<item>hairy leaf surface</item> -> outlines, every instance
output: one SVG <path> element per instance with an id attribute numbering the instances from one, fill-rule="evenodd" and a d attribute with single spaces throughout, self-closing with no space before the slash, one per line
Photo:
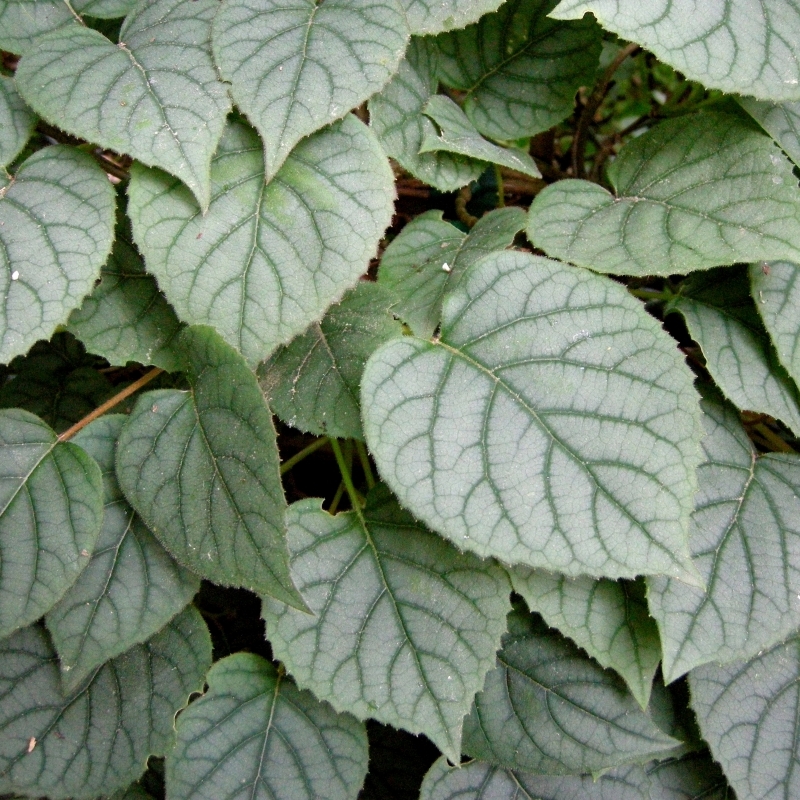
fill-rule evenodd
<path id="1" fill-rule="evenodd" d="M 29 139 L 36 125 L 37 117 L 25 103 L 17 91 L 13 78 L 0 75 L 0 170 L 12 162 L 22 150 Z"/>
<path id="2" fill-rule="evenodd" d="M 782 148 L 786 153 L 796 164 L 800 164 L 800 102 L 788 103 L 776 103 L 761 101 L 748 97 L 738 98 L 740 104 Z"/>
<path id="3" fill-rule="evenodd" d="M 541 192 L 531 205 L 528 229 L 529 239 L 549 255 L 603 272 L 630 275 L 668 275 L 758 259 L 800 259 L 800 197 L 791 164 L 768 138 L 746 121 L 727 113 L 713 111 L 687 115 L 664 122 L 627 144 L 607 171 L 617 195 L 590 181 L 562 180 Z"/>

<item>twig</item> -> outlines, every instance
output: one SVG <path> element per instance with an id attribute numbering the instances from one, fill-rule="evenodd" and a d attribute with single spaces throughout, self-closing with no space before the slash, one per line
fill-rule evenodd
<path id="1" fill-rule="evenodd" d="M 280 473 L 282 476 L 308 456 L 328 443 L 328 437 L 321 437 L 295 454 L 284 462 L 280 467 Z"/>

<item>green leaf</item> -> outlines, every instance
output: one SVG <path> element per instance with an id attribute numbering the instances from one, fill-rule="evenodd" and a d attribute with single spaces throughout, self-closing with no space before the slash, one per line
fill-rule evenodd
<path id="1" fill-rule="evenodd" d="M 341 118 L 384 86 L 395 72 L 407 46 L 409 33 L 403 9 L 397 0 L 327 0 L 323 3 L 308 0 L 292 3 L 281 0 L 227 0 L 215 18 L 213 39 L 214 55 L 223 77 L 231 83 L 231 91 L 236 102 L 259 132 L 264 143 L 266 181 L 271 180 L 300 140 L 333 121 Z"/>
<path id="2" fill-rule="evenodd" d="M 524 228 L 526 216 L 523 210 L 517 207 L 508 207 L 494 210 L 483 216 L 467 234 L 448 222 L 442 221 L 442 211 L 432 210 L 415 217 L 388 246 L 382 258 L 378 275 L 379 285 L 385 286 L 395 299 L 392 310 L 408 324 L 414 334 L 422 338 L 430 338 L 440 324 L 443 299 L 446 293 L 456 285 L 469 267 L 483 256 L 511 245 L 517 233 Z"/>
<path id="3" fill-rule="evenodd" d="M 420 153 L 426 135 L 436 135 L 434 123 L 423 114 L 423 107 L 438 89 L 438 57 L 434 46 L 428 39 L 412 38 L 405 57 L 393 79 L 380 94 L 375 95 L 369 102 L 370 123 L 386 153 L 417 178 L 443 192 L 453 191 L 477 179 L 485 169 L 484 163 L 446 152 Z"/>
<path id="4" fill-rule="evenodd" d="M 624 288 L 606 278 L 525 253 L 507 252 L 489 255 L 471 268 L 445 302 L 441 338 L 431 342 L 409 337 L 383 345 L 369 360 L 361 383 L 365 436 L 381 473 L 406 507 L 457 546 L 480 555 L 570 574 L 618 577 L 663 573 L 697 582 L 688 549 L 688 526 L 696 484 L 693 471 L 700 458 L 699 412 L 690 373 L 672 341 Z"/>
<path id="5" fill-rule="evenodd" d="M 750 266 L 750 278 L 752 295 L 756 302 L 756 306 L 780 361 L 796 384 L 800 383 L 800 266 L 787 262 L 763 262 Z M 772 356 L 772 347 L 768 347 L 767 352 Z"/>
<path id="6" fill-rule="evenodd" d="M 91 559 L 81 577 L 47 615 L 45 620 L 60 660 L 63 687 L 68 691 L 77 688 L 96 667 L 153 636 L 187 605 L 199 588 L 199 579 L 176 564 L 125 501 L 116 479 L 115 468 L 116 443 L 126 418 L 122 415 L 109 415 L 96 420 L 77 434 L 73 441 L 93 457 L 103 473 L 104 491 L 104 511 L 103 526 Z"/>
<path id="7" fill-rule="evenodd" d="M 738 797 L 756 800 L 763 798 L 792 798 L 798 795 L 798 765 L 800 761 L 800 743 L 798 739 L 796 721 L 800 704 L 800 637 L 794 635 L 782 643 L 746 662 L 742 661 L 723 666 L 708 664 L 693 670 L 689 678 L 692 702 L 702 732 L 716 761 L 720 764 Z"/>
<path id="8" fill-rule="evenodd" d="M 28 107 L 17 92 L 13 78 L 0 75 L 0 170 L 12 162 L 23 149 L 32 134 L 37 122 L 37 117 Z"/>
<path id="9" fill-rule="evenodd" d="M 239 122 L 228 126 L 212 165 L 212 201 L 207 214 L 201 215 L 183 186 L 159 172 L 134 166 L 129 193 L 134 236 L 145 257 L 147 267 L 184 322 L 213 325 L 229 343 L 238 348 L 251 363 L 257 363 L 322 317 L 328 306 L 339 299 L 364 273 L 392 216 L 394 192 L 392 171 L 371 132 L 352 115 L 301 142 L 269 185 L 265 183 L 262 144 L 253 130 Z"/>
<path id="10" fill-rule="evenodd" d="M 631 275 L 669 275 L 754 259 L 800 259 L 800 196 L 790 163 L 765 136 L 736 116 L 714 111 L 696 113 L 663 122 L 625 146 L 608 171 L 616 196 L 597 184 L 575 180 L 560 181 L 541 192 L 531 205 L 528 234 L 532 242 L 550 255 L 602 272 Z"/>
<path id="11" fill-rule="evenodd" d="M 477 695 L 473 709 L 464 724 L 463 750 L 468 755 L 506 768 L 553 775 L 595 773 L 629 763 L 643 763 L 654 757 L 664 757 L 680 743 L 663 733 L 640 708 L 617 676 L 603 669 L 570 642 L 532 616 L 514 612 L 509 618 L 509 632 L 498 655 L 496 668 L 488 674 L 483 691 Z"/>
<path id="12" fill-rule="evenodd" d="M 53 31 L 65 28 L 77 28 L 81 23 L 80 18 L 70 9 L 70 5 L 62 0 L 6 0 L 0 7 L 0 49 L 23 55 L 31 48 L 38 37 Z"/>
<path id="13" fill-rule="evenodd" d="M 782 421 L 800 434 L 800 391 L 780 363 L 751 296 L 746 268 L 742 266 L 692 276 L 682 285 L 678 295 L 668 304 L 666 311 L 677 311 L 684 317 L 690 334 L 702 349 L 708 371 L 725 396 L 741 409 L 766 413 Z"/>
<path id="14" fill-rule="evenodd" d="M 462 721 L 494 660 L 510 606 L 508 581 L 502 569 L 461 553 L 423 528 L 399 507 L 384 486 L 370 493 L 363 515 L 352 511 L 332 516 L 322 510 L 320 499 L 303 500 L 289 507 L 287 522 L 293 576 L 315 616 L 309 616 L 266 599 L 263 611 L 273 651 L 300 685 L 340 710 L 427 735 L 450 759 L 459 760 Z"/>
<path id="15" fill-rule="evenodd" d="M 650 785 L 649 800 L 736 800 L 734 793 L 728 784 L 718 764 L 711 759 L 706 750 L 702 752 L 693 752 L 679 758 L 650 763 L 646 769 Z"/>
<path id="16" fill-rule="evenodd" d="M 101 475 L 98 466 L 83 450 L 71 443 L 58 443 L 55 433 L 45 423 L 26 411 L 15 409 L 0 411 L 0 637 L 6 636 L 18 628 L 29 624 L 48 611 L 70 587 L 87 564 L 101 529 L 103 512 Z"/>
<path id="17" fill-rule="evenodd" d="M 482 15 L 495 10 L 504 0 L 401 0 L 405 11 L 410 29 L 413 34 L 433 34 L 448 30 L 460 28 L 479 19 Z"/>
<path id="18" fill-rule="evenodd" d="M 420 152 L 447 151 L 506 167 L 530 176 L 540 178 L 541 174 L 532 158 L 526 152 L 497 146 L 482 137 L 458 105 L 449 96 L 435 95 L 428 100 L 422 111 L 435 122 L 441 131 L 438 136 L 427 131 Z"/>
<path id="19" fill-rule="evenodd" d="M 241 357 L 210 328 L 196 327 L 185 330 L 180 341 L 187 359 L 186 372 L 192 391 L 162 390 L 142 394 L 119 438 L 117 450 L 118 481 L 129 502 L 176 560 L 204 578 L 223 585 L 238 586 L 275 596 L 302 609 L 304 605 L 289 576 L 283 513 L 286 506 L 279 475 L 279 460 L 272 420 L 254 376 Z"/>
<path id="20" fill-rule="evenodd" d="M 114 194 L 111 184 L 90 155 L 65 146 L 43 148 L 26 160 L 11 179 L 0 178 L 0 297 L 4 298 L 0 311 L 0 362 L 7 362 L 16 355 L 26 352 L 36 340 L 48 338 L 91 289 L 111 249 L 114 223 Z"/>
<path id="21" fill-rule="evenodd" d="M 464 29 L 439 36 L 436 41 L 441 57 L 440 77 L 444 83 L 465 93 L 464 106 L 467 115 L 480 132 L 495 139 L 515 139 L 534 135 L 550 128 L 572 113 L 576 92 L 581 85 L 592 84 L 601 49 L 601 31 L 592 19 L 566 23 L 547 16 L 556 4 L 555 0 L 509 0 L 494 13 L 485 15 L 479 22 Z"/>
<path id="22" fill-rule="evenodd" d="M 742 97 L 737 99 L 741 105 L 782 148 L 786 153 L 796 164 L 800 164 L 800 103 L 774 103 L 761 101 L 748 97 Z"/>
<path id="23" fill-rule="evenodd" d="M 259 368 L 258 374 L 261 388 L 271 407 L 285 423 L 306 432 L 340 438 L 363 439 L 359 398 L 360 379 L 367 359 L 379 345 L 402 334 L 402 326 L 389 315 L 390 295 L 375 283 L 362 281 L 337 304 L 331 307 L 320 323 L 313 323 L 306 332 L 281 349 Z"/>
<path id="24" fill-rule="evenodd" d="M 137 6 L 137 0 L 71 0 L 71 5 L 78 13 L 100 19 L 115 19 L 124 17 L 132 11 Z"/>
<path id="25" fill-rule="evenodd" d="M 144 771 L 148 755 L 164 756 L 174 741 L 173 717 L 187 702 L 190 694 L 202 690 L 205 674 L 211 662 L 211 641 L 205 624 L 196 609 L 189 607 L 151 640 L 132 649 L 97 670 L 79 689 L 68 693 L 62 689 L 56 655 L 44 629 L 36 626 L 27 627 L 0 643 L 0 791 L 19 791 L 29 796 L 47 795 L 52 800 L 92 798 L 126 787 Z"/>
<path id="26" fill-rule="evenodd" d="M 246 796 L 254 800 L 355 800 L 367 771 L 368 752 L 365 727 L 348 715 L 335 713 L 326 703 L 320 703 L 308 692 L 300 691 L 268 662 L 255 654 L 238 653 L 217 662 L 208 674 L 208 692 L 178 717 L 177 745 L 167 759 L 167 797 L 171 800 L 229 800 Z"/>
<path id="27" fill-rule="evenodd" d="M 614 670 L 623 678 L 639 704 L 646 709 L 649 701 L 653 678 L 661 658 L 661 649 L 657 627 L 648 612 L 644 586 L 641 582 L 600 580 L 596 581 L 589 578 L 570 578 L 524 567 L 515 567 L 510 573 L 514 588 L 525 600 L 530 609 L 539 613 L 548 624 L 570 638 L 603 666 Z"/>
<path id="28" fill-rule="evenodd" d="M 188 184 L 204 211 L 209 203 L 209 166 L 231 107 L 225 85 L 218 80 L 210 49 L 210 25 L 219 4 L 213 0 L 196 0 L 189 5 L 181 0 L 158 0 L 142 3 L 127 17 L 120 32 L 120 43 L 115 45 L 99 32 L 83 27 L 71 26 L 42 38 L 21 60 L 15 76 L 22 96 L 44 119 L 75 135 L 115 151 L 128 154 L 146 164 L 162 168 Z"/>
<path id="29" fill-rule="evenodd" d="M 800 626 L 800 499 L 796 496 L 800 478 L 800 457 L 774 454 L 758 456 L 732 407 L 707 400 L 703 401 L 705 436 L 703 443 L 705 462 L 698 468 L 699 490 L 693 519 L 690 542 L 695 562 L 708 587 L 706 593 L 671 580 L 649 578 L 649 601 L 651 612 L 658 622 L 664 653 L 664 675 L 669 682 L 701 663 L 748 658 L 785 637 Z"/>
<path id="30" fill-rule="evenodd" d="M 709 87 L 776 100 L 800 99 L 800 62 L 797 57 L 797 43 L 800 38 L 800 7 L 795 0 L 763 0 L 755 6 L 748 0 L 704 0 L 702 7 L 680 3 L 642 3 L 638 0 L 562 0 L 551 16 L 560 19 L 578 19 L 588 12 L 592 12 L 602 25 L 625 39 L 637 42 L 688 77 Z"/>

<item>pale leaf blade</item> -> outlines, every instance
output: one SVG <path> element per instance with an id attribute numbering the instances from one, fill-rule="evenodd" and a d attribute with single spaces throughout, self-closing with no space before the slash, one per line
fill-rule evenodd
<path id="1" fill-rule="evenodd" d="M 5 76 L 0 76 L 0 168 L 4 168 L 12 162 L 22 150 L 32 134 L 37 122 L 37 117 L 23 101 L 16 88 L 13 78 Z"/>
<path id="2" fill-rule="evenodd" d="M 5 2 L 0 7 L 0 48 L 18 54 L 23 54 L 31 48 L 38 37 L 63 28 L 76 28 L 82 24 L 79 20 L 69 9 L 69 5 L 61 0 L 15 0 L 11 2 Z"/>
<path id="3" fill-rule="evenodd" d="M 742 97 L 737 100 L 742 106 L 782 148 L 795 164 L 800 164 L 800 102 L 788 103 L 774 103 L 761 101 L 748 97 Z"/>
<path id="4" fill-rule="evenodd" d="M 80 14 L 100 19 L 115 19 L 124 17 L 132 11 L 138 3 L 138 0 L 71 0 L 71 6 Z"/>
<path id="5" fill-rule="evenodd" d="M 449 30 L 461 28 L 470 23 L 474 22 L 483 15 L 494 10 L 501 4 L 503 0 L 402 0 L 402 4 L 406 14 L 411 32 L 415 34 L 433 34 Z"/>

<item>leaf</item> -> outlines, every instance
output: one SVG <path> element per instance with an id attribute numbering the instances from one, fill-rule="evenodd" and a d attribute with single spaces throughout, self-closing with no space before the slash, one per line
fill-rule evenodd
<path id="1" fill-rule="evenodd" d="M 552 775 L 595 773 L 629 763 L 640 763 L 670 753 L 679 743 L 662 732 L 639 707 L 620 679 L 588 658 L 571 643 L 532 616 L 514 612 L 509 618 L 509 630 L 497 659 L 497 667 L 487 675 L 486 681 L 464 726 L 463 750 L 468 755 L 506 768 Z"/>
<path id="2" fill-rule="evenodd" d="M 38 37 L 53 31 L 65 28 L 77 28 L 82 22 L 70 9 L 69 4 L 60 0 L 12 0 L 0 4 L 0 48 L 17 54 L 23 54 L 31 48 Z"/>
<path id="3" fill-rule="evenodd" d="M 71 0 L 71 6 L 79 13 L 96 18 L 105 19 L 115 19 L 124 17 L 132 11 L 137 6 L 137 0 Z"/>
<path id="4" fill-rule="evenodd" d="M 737 101 L 781 147 L 785 152 L 796 164 L 800 164 L 800 103 L 776 103 L 761 101 L 748 97 L 740 97 Z"/>
<path id="5" fill-rule="evenodd" d="M 541 174 L 532 158 L 524 151 L 500 147 L 493 144 L 481 136 L 458 105 L 448 97 L 441 95 L 433 95 L 423 107 L 423 112 L 435 122 L 440 129 L 439 136 L 427 133 L 424 138 L 420 153 L 435 151 L 447 151 L 506 167 L 532 177 L 541 178 Z"/>
<path id="6" fill-rule="evenodd" d="M 403 10 L 397 0 L 303 0 L 293 3 L 282 0 L 227 0 L 215 18 L 213 39 L 214 55 L 223 77 L 231 83 L 231 91 L 237 104 L 257 129 L 264 143 L 266 181 L 271 180 L 300 140 L 345 115 L 384 87 L 396 70 L 408 43 L 408 28 Z"/>
<path id="7" fill-rule="evenodd" d="M 442 221 L 442 212 L 437 210 L 428 211 L 414 218 L 387 247 L 382 258 L 378 275 L 378 283 L 386 288 L 396 299 L 392 310 L 408 324 L 414 334 L 422 338 L 431 338 L 441 321 L 442 301 L 447 292 L 456 286 L 468 268 L 483 256 L 511 245 L 517 233 L 524 228 L 526 218 L 523 210 L 517 207 L 507 207 L 494 210 L 483 216 L 467 234 L 448 222 Z"/>
<path id="8" fill-rule="evenodd" d="M 17 92 L 13 78 L 0 75 L 0 170 L 10 164 L 21 152 L 34 131 L 37 121 L 36 115 L 30 110 Z"/>
<path id="9" fill-rule="evenodd" d="M 662 573 L 697 582 L 686 542 L 695 487 L 694 469 L 700 458 L 698 410 L 689 372 L 671 340 L 624 288 L 608 279 L 524 253 L 504 252 L 489 255 L 471 268 L 445 303 L 441 339 L 431 342 L 409 337 L 383 345 L 369 360 L 361 383 L 365 435 L 380 472 L 405 507 L 459 547 L 512 564 L 519 563 L 565 573 L 612 577 Z"/>
<path id="10" fill-rule="evenodd" d="M 51 800 L 92 798 L 126 787 L 144 771 L 148 755 L 163 756 L 171 748 L 174 736 L 173 717 L 187 702 L 190 694 L 202 690 L 205 673 L 211 662 L 210 636 L 198 612 L 190 606 L 151 640 L 132 649 L 100 668 L 75 692 L 62 691 L 56 655 L 43 628 L 31 625 L 0 643 L 0 791 L 19 791 L 29 796 L 47 795 Z"/>
<path id="11" fill-rule="evenodd" d="M 114 193 L 107 178 L 89 155 L 66 146 L 52 146 L 40 150 L 26 160 L 11 179 L 0 178 L 0 297 L 4 298 L 0 311 L 0 362 L 7 362 L 16 355 L 24 353 L 39 339 L 48 339 L 91 289 L 111 248 L 114 223 Z"/>
<path id="12" fill-rule="evenodd" d="M 289 575 L 283 513 L 286 506 L 279 475 L 279 459 L 271 416 L 254 377 L 241 357 L 210 328 L 196 327 L 185 330 L 180 339 L 187 361 L 186 374 L 192 391 L 162 390 L 142 394 L 119 437 L 117 449 L 117 475 L 125 496 L 153 533 L 177 561 L 204 578 L 226 586 L 239 586 L 275 596 L 302 609 L 304 604 Z"/>
<path id="13" fill-rule="evenodd" d="M 95 421 L 78 433 L 73 441 L 89 453 L 101 467 L 104 485 L 104 512 L 103 527 L 92 556 L 80 579 L 48 613 L 45 621 L 59 656 L 63 688 L 68 691 L 75 689 L 100 665 L 153 636 L 187 605 L 199 588 L 199 579 L 176 564 L 127 504 L 117 483 L 115 471 L 116 440 L 126 419 L 125 415 L 108 415 Z"/>
<path id="14" fill-rule="evenodd" d="M 623 678 L 640 706 L 646 710 L 649 701 L 653 678 L 661 658 L 661 648 L 656 622 L 649 616 L 643 584 L 638 581 L 611 581 L 607 579 L 573 578 L 517 566 L 510 571 L 513 587 L 525 600 L 530 609 L 540 614 L 548 624 L 570 638 L 603 666 L 614 670 Z"/>
<path id="15" fill-rule="evenodd" d="M 102 520 L 102 487 L 99 467 L 83 450 L 71 443 L 59 443 L 53 430 L 31 413 L 18 409 L 0 411 L 0 638 L 36 620 L 50 609 L 73 583 L 87 564 L 100 532 Z"/>
<path id="16" fill-rule="evenodd" d="M 335 713 L 327 704 L 318 702 L 309 692 L 300 691 L 268 662 L 256 655 L 239 652 L 217 662 L 208 674 L 208 692 L 178 717 L 177 745 L 168 758 L 166 770 L 169 800 L 225 800 L 246 796 L 255 800 L 355 800 L 367 771 L 368 752 L 366 729 L 349 715 Z"/>
<path id="17" fill-rule="evenodd" d="M 678 759 L 672 759 L 664 761 L 652 762 L 646 769 L 650 783 L 650 800 L 736 800 L 734 793 L 730 788 L 718 764 L 711 759 L 707 751 L 690 753 Z"/>
<path id="18" fill-rule="evenodd" d="M 420 153 L 426 134 L 435 135 L 434 123 L 423 114 L 423 108 L 430 98 L 435 95 L 438 85 L 438 56 L 432 43 L 424 39 L 412 38 L 405 57 L 392 81 L 378 94 L 372 97 L 369 103 L 370 123 L 387 155 L 393 158 L 406 170 L 425 183 L 443 192 L 453 191 L 477 179 L 485 169 L 484 163 L 446 152 Z"/>
<path id="19" fill-rule="evenodd" d="M 444 83 L 465 93 L 463 110 L 481 134 L 497 139 L 515 139 L 530 136 L 549 129 L 572 113 L 576 92 L 581 85 L 592 85 L 601 47 L 601 31 L 592 19 L 566 23 L 547 16 L 556 4 L 555 0 L 509 0 L 494 13 L 486 15 L 474 25 L 439 36 L 436 41 L 441 60 L 440 77 Z"/>
<path id="20" fill-rule="evenodd" d="M 737 796 L 754 800 L 765 798 L 790 798 L 797 795 L 799 754 L 796 720 L 799 705 L 798 690 L 800 673 L 799 636 L 794 636 L 752 659 L 723 666 L 708 664 L 693 670 L 689 677 L 692 701 L 701 730 L 715 760 L 719 762 Z"/>
<path id="21" fill-rule="evenodd" d="M 616 196 L 593 182 L 570 180 L 560 181 L 541 192 L 532 203 L 528 226 L 529 239 L 549 255 L 603 272 L 632 275 L 669 275 L 744 261 L 800 258 L 800 198 L 791 165 L 767 138 L 736 116 L 714 111 L 692 114 L 665 121 L 625 146 L 608 171 Z"/>
<path id="22" fill-rule="evenodd" d="M 682 285 L 678 295 L 668 305 L 665 311 L 677 311 L 684 317 L 691 336 L 700 346 L 706 361 L 706 367 L 725 396 L 741 409 L 766 413 L 782 421 L 800 434 L 800 391 L 780 363 L 751 296 L 746 269 L 733 267 L 693 276 Z"/>
<path id="23" fill-rule="evenodd" d="M 749 0 L 705 0 L 701 13 L 694 13 L 696 8 L 677 3 L 643 4 L 637 0 L 562 0 L 551 15 L 558 19 L 578 19 L 588 12 L 593 13 L 601 25 L 625 39 L 637 42 L 689 78 L 726 92 L 738 92 L 774 100 L 800 99 L 800 63 L 797 58 L 796 44 L 800 37 L 800 7 L 795 0 L 763 0 L 756 6 Z"/>
<path id="24" fill-rule="evenodd" d="M 652 614 L 658 622 L 664 653 L 664 674 L 669 682 L 702 663 L 748 658 L 785 637 L 800 626 L 800 501 L 796 495 L 800 479 L 800 457 L 774 454 L 758 456 L 732 408 L 707 399 L 703 403 L 706 437 L 703 441 L 705 460 L 698 469 L 699 488 L 693 520 L 690 542 L 696 565 L 707 584 L 707 593 L 661 578 L 649 578 L 649 602 Z"/>
<path id="25" fill-rule="evenodd" d="M 295 611 L 268 599 L 263 606 L 271 648 L 299 684 L 340 711 L 348 711 L 360 719 L 372 718 L 415 733 L 424 732 L 450 759 L 459 759 L 462 721 L 494 660 L 509 608 L 507 577 L 498 567 L 457 551 L 414 521 L 410 515 L 401 510 L 384 486 L 370 493 L 364 513 L 348 512 L 332 516 L 321 509 L 321 499 L 311 499 L 292 504 L 286 514 L 293 575 L 315 617 Z"/>
<path id="26" fill-rule="evenodd" d="M 501 4 L 503 0 L 402 0 L 410 29 L 413 34 L 432 34 L 453 29 L 461 28 L 470 23 L 475 21 L 483 15 L 494 10 Z"/>
<path id="27" fill-rule="evenodd" d="M 270 406 L 285 423 L 306 432 L 334 437 L 363 439 L 360 415 L 359 388 L 364 366 L 371 353 L 382 343 L 402 335 L 402 327 L 389 315 L 390 295 L 375 283 L 362 281 L 337 304 L 331 307 L 320 323 L 313 323 L 308 330 L 276 353 L 258 369 L 260 385 Z"/>
<path id="28" fill-rule="evenodd" d="M 321 318 L 329 305 L 340 299 L 366 269 L 392 216 L 394 192 L 392 171 L 373 136 L 356 118 L 350 116 L 300 143 L 271 183 L 265 184 L 263 146 L 253 130 L 238 122 L 228 126 L 212 165 L 212 201 L 207 214 L 202 216 L 184 188 L 161 173 L 134 165 L 129 194 L 134 237 L 144 255 L 147 267 L 183 321 L 212 325 L 254 365 Z"/>

